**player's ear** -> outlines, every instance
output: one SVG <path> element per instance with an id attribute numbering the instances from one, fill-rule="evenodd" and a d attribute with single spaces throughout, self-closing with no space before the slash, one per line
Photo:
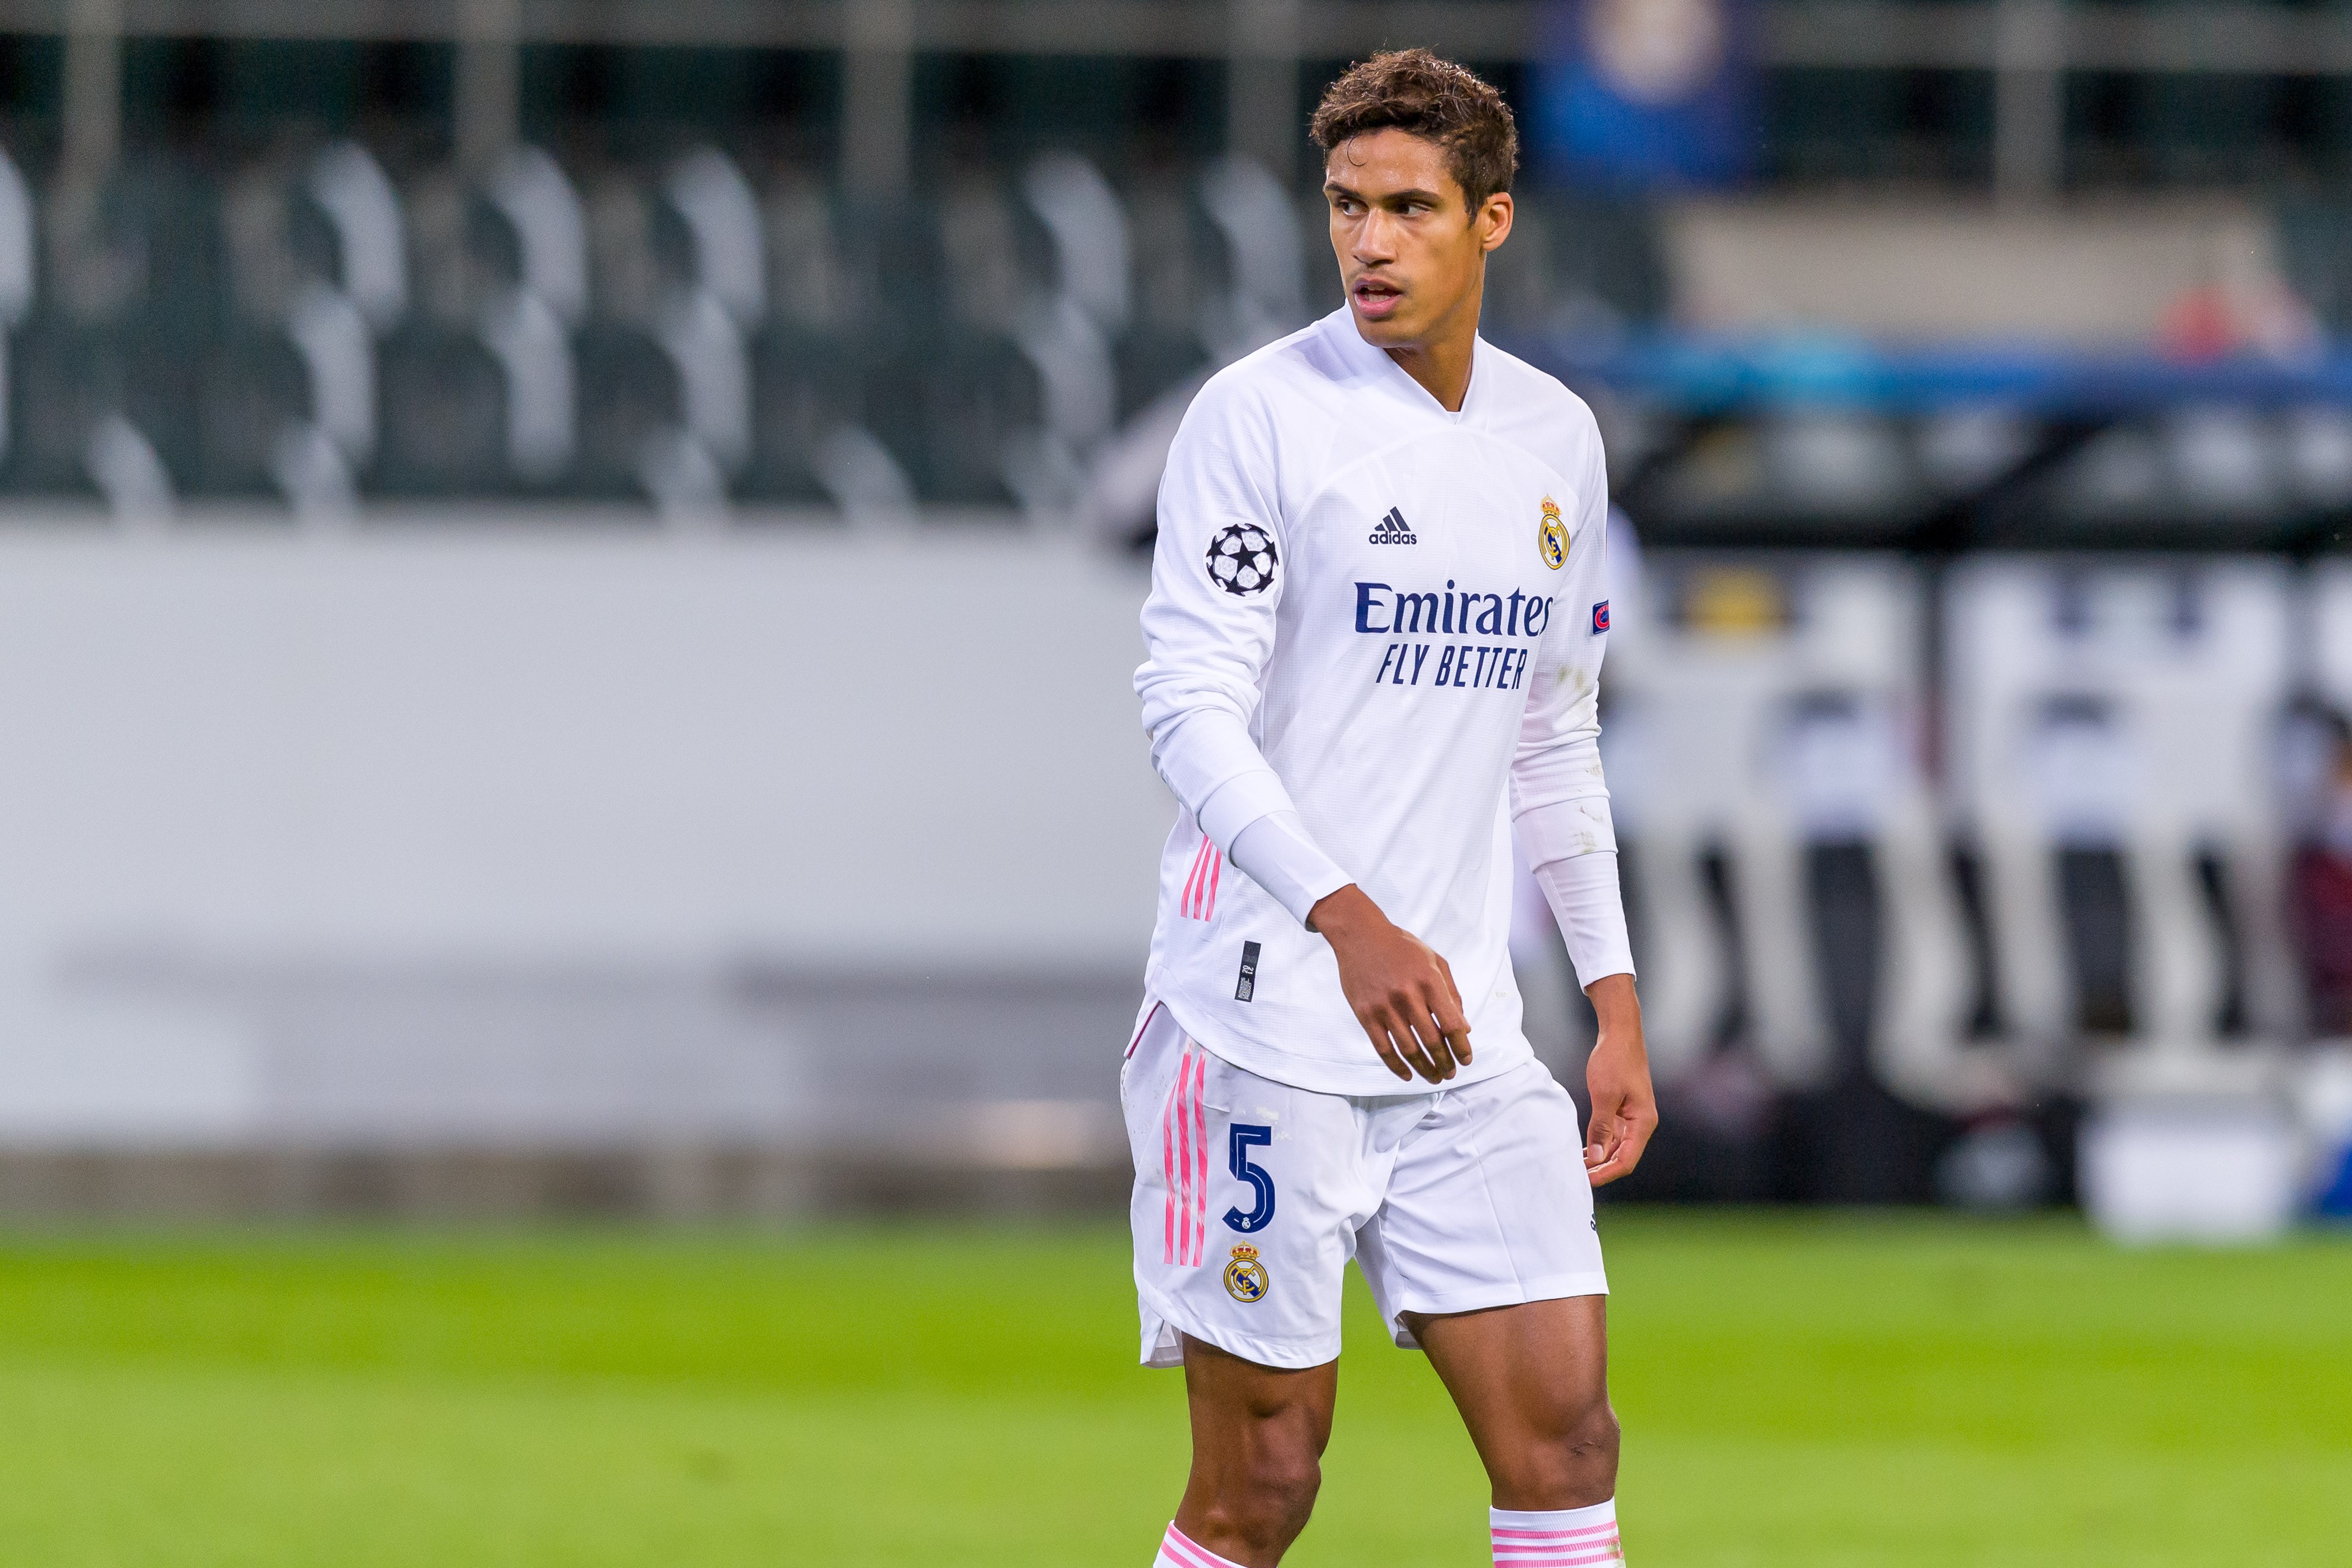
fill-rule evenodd
<path id="1" fill-rule="evenodd" d="M 1507 240 L 1512 228 L 1515 214 L 1514 200 L 1508 192 L 1498 192 L 1490 195 L 1481 206 L 1476 220 L 1482 230 L 1482 248 L 1490 254 Z"/>

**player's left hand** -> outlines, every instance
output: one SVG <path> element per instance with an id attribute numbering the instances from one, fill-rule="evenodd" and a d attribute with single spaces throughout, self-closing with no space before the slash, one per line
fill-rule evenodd
<path id="1" fill-rule="evenodd" d="M 1600 1024 L 1598 1039 L 1588 1063 L 1587 1076 L 1591 1105 L 1583 1155 L 1589 1180 L 1597 1188 L 1634 1170 L 1659 1120 L 1643 1038 L 1640 1009 L 1633 975 L 1622 973 L 1602 978 L 1587 989 Z"/>

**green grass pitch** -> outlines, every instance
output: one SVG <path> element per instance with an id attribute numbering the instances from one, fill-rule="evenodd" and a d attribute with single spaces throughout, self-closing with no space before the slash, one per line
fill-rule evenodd
<path id="1" fill-rule="evenodd" d="M 50 1233 L 0 1237 L 0 1563 L 31 1568 L 691 1565 L 1145 1568 L 1180 1486 L 1185 1448 L 1179 1374 L 1138 1370 L 1122 1233 L 1089 1226 L 721 1231 Z M 2120 1252 L 2069 1223 L 1612 1212 L 1603 1220 L 1612 1277 L 1613 1385 L 1628 1436 L 1619 1500 L 1636 1568 L 2342 1563 L 2352 1562 L 2352 1239 L 2315 1237 L 2253 1253 Z M 1484 1488 L 1472 1454 L 1423 1362 L 1388 1347 L 1354 1283 L 1338 1424 L 1318 1518 L 1289 1560 L 1303 1568 L 1484 1563 Z"/>

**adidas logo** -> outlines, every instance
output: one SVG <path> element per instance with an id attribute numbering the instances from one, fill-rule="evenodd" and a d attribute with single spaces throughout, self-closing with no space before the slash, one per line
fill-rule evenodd
<path id="1" fill-rule="evenodd" d="M 1417 542 L 1417 537 L 1409 528 L 1399 509 L 1393 507 L 1374 525 L 1368 541 L 1374 544 L 1396 544 L 1410 545 Z"/>

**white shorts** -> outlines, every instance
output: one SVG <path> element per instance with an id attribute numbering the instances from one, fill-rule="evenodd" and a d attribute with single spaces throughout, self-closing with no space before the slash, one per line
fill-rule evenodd
<path id="1" fill-rule="evenodd" d="M 1291 1369 L 1323 1364 L 1339 1354 L 1343 1268 L 1354 1257 L 1400 1346 L 1415 1347 L 1402 1315 L 1456 1312 L 1607 1291 L 1575 1103 L 1537 1061 L 1459 1089 L 1369 1098 L 1322 1094 L 1271 1081 L 1225 1062 L 1189 1038 L 1163 1006 L 1150 1011 L 1122 1069 L 1121 1094 L 1137 1173 L 1130 1215 L 1145 1365 L 1179 1366 L 1186 1333 L 1257 1363 Z"/>

